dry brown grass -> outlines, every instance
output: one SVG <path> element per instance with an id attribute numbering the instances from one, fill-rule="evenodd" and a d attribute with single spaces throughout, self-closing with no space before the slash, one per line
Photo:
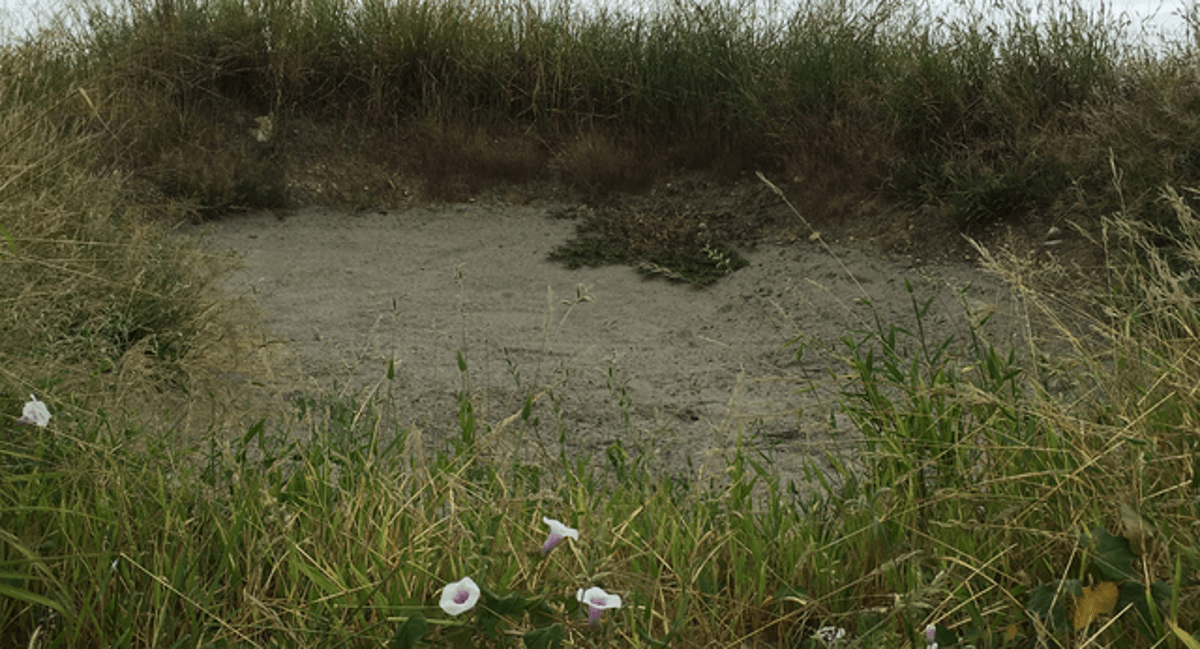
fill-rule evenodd
<path id="1" fill-rule="evenodd" d="M 116 431 L 134 421 L 191 436 L 225 425 L 224 419 L 233 418 L 242 427 L 251 411 L 232 404 L 214 410 L 214 403 L 235 404 L 255 388 L 227 389 L 234 374 L 266 378 L 284 364 L 274 357 L 259 325 L 249 325 L 258 318 L 244 318 L 216 290 L 231 260 L 204 254 L 196 243 L 170 235 L 172 225 L 197 214 L 196 202 L 161 195 L 143 178 L 110 168 L 103 145 L 112 143 L 111 134 L 135 130 L 118 123 L 106 99 L 82 86 L 47 98 L 21 94 L 47 81 L 27 78 L 23 85 L 0 87 L 0 165 L 13 172 L 0 181 L 0 330 L 0 384 L 6 397 L 25 398 L 32 392 L 49 399 L 57 416 L 90 424 L 105 420 Z M 205 163 L 238 155 L 236 148 L 209 149 L 186 142 L 151 166 L 155 171 L 212 169 L 219 174 L 222 167 Z M 51 71 L 27 63 L 26 73 Z M 35 54 L 27 50 L 8 54 L 27 58 Z M 197 150 L 212 154 L 197 160 Z"/>
<path id="2" fill-rule="evenodd" d="M 479 192 L 504 184 L 532 183 L 544 178 L 549 151 L 536 134 L 503 124 L 490 126 L 462 121 L 431 120 L 419 122 L 407 138 L 413 147 L 402 162 L 424 179 L 424 195 L 433 200 L 464 200 Z"/>
<path id="3" fill-rule="evenodd" d="M 563 144 L 560 156 L 561 174 L 566 184 L 582 192 L 596 196 L 603 196 L 617 192 L 630 193 L 643 193 L 662 175 L 660 156 L 652 147 L 606 133 L 593 131 L 579 134 Z"/>

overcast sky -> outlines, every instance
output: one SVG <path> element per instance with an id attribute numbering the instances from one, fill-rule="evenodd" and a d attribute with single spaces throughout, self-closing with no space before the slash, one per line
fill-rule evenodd
<path id="1" fill-rule="evenodd" d="M 1081 6 L 1099 11 L 1102 6 L 1110 13 L 1126 13 L 1132 22 L 1130 33 L 1135 36 L 1142 31 L 1141 26 L 1146 26 L 1151 34 L 1161 31 L 1182 35 L 1184 31 L 1184 22 L 1180 16 L 1184 2 L 1195 2 L 1195 0 L 1074 0 Z M 61 0 L 0 0 L 0 38 L 13 34 L 19 35 L 51 13 Z M 933 6 L 945 6 L 950 13 L 957 0 L 929 0 Z M 636 0 L 615 0 L 625 6 L 652 5 L 655 1 L 640 2 Z M 604 4 L 607 0 L 573 0 L 575 6 L 587 6 L 591 4 Z M 784 9 L 796 0 L 777 0 L 777 4 Z M 987 4 L 1002 5 L 1005 0 L 990 0 Z M 1026 4 L 1036 4 L 1036 0 L 1026 0 Z"/>

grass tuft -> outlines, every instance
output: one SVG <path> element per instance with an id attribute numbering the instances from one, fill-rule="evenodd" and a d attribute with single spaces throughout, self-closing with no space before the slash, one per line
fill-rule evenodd
<path id="1" fill-rule="evenodd" d="M 138 0 L 113 5 L 81 4 L 46 30 L 0 51 L 0 365 L 0 630 L 5 646 L 344 645 L 517 646 L 822 646 L 821 632 L 848 646 L 926 646 L 928 628 L 939 646 L 1059 647 L 1191 645 L 1200 612 L 1196 526 L 1199 227 L 1194 190 L 1200 172 L 1194 42 L 1154 49 L 1132 41 L 1126 18 L 1073 3 L 1041 5 L 1036 25 L 1026 3 L 940 22 L 896 2 L 805 3 L 780 16 L 779 7 L 746 1 L 681 3 L 643 11 L 485 2 Z M 996 341 L 966 312 L 957 337 L 935 338 L 918 284 L 905 282 L 913 313 L 898 323 L 881 316 L 833 341 L 798 339 L 780 354 L 820 366 L 832 387 L 831 426 L 846 435 L 787 482 L 754 431 L 734 430 L 717 474 L 660 476 L 627 416 L 620 440 L 591 459 L 539 439 L 536 461 L 516 452 L 536 422 L 532 403 L 553 390 L 535 385 L 521 412 L 491 421 L 469 399 L 467 357 L 455 431 L 405 429 L 388 394 L 302 397 L 287 417 L 242 408 L 255 380 L 221 388 L 211 375 L 269 361 L 270 338 L 221 318 L 231 308 L 212 289 L 228 265 L 167 234 L 176 222 L 314 201 L 362 207 L 464 197 L 509 182 L 556 182 L 589 198 L 577 239 L 555 253 L 569 264 L 620 262 L 703 285 L 738 269 L 737 249 L 761 235 L 760 210 L 715 203 L 709 183 L 762 169 L 790 181 L 769 187 L 819 220 L 863 194 L 944 208 L 960 229 L 1051 224 L 1097 243 L 1104 263 L 980 243 L 979 255 L 1016 293 L 1026 337 Z M 464 617 L 444 616 L 437 604 L 442 587 L 469 575 L 483 587 L 478 608 Z M 595 585 L 624 600 L 591 628 L 575 592 Z M 544 516 L 580 529 L 580 535 L 544 556 Z M 55 415 L 45 428 L 18 420 L 30 393 Z M 615 407 L 630 413 L 630 393 L 609 373 Z"/>

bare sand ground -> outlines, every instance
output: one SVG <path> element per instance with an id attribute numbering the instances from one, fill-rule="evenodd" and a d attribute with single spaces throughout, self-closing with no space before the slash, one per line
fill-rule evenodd
<path id="1" fill-rule="evenodd" d="M 541 393 L 534 414 L 542 422 L 519 437 L 520 451 L 557 453 L 560 431 L 569 456 L 592 452 L 597 459 L 617 440 L 630 452 L 644 451 L 657 467 L 670 471 L 720 470 L 740 433 L 747 444 L 772 455 L 784 478 L 798 478 L 809 459 L 820 461 L 825 449 L 850 448 L 856 439 L 837 407 L 838 392 L 851 387 L 837 358 L 848 350 L 839 340 L 874 328 L 876 320 L 916 330 L 912 299 L 904 284 L 911 281 L 918 301 L 934 300 L 924 324 L 929 341 L 969 339 L 969 318 L 997 312 L 982 333 L 1002 348 L 1015 342 L 1020 330 L 1008 289 L 969 262 L 923 266 L 904 256 L 887 256 L 867 246 L 823 245 L 805 239 L 784 245 L 765 242 L 743 252 L 752 264 L 705 289 L 645 276 L 624 265 L 570 270 L 545 255 L 573 235 L 576 221 L 549 218 L 556 205 L 520 206 L 468 203 L 350 214 L 321 208 L 240 215 L 184 229 L 217 254 L 231 251 L 245 263 L 224 285 L 230 296 L 245 296 L 259 307 L 272 334 L 295 361 L 295 370 L 275 393 L 291 399 L 298 395 L 391 393 L 404 426 L 418 426 L 428 444 L 455 433 L 458 395 L 465 387 L 481 421 L 493 426 L 520 411 L 525 396 Z M 225 373 L 231 385 L 263 380 L 232 371 Z M 807 350 L 801 359 L 787 342 L 799 338 Z M 468 365 L 465 375 L 458 367 L 459 351 Z M 396 379 L 384 379 L 393 359 Z"/>

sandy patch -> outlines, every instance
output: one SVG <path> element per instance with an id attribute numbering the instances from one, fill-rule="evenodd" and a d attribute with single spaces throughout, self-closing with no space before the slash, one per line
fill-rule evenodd
<path id="1" fill-rule="evenodd" d="M 453 433 L 457 424 L 456 396 L 465 384 L 456 359 L 460 350 L 467 362 L 466 385 L 481 420 L 494 424 L 520 411 L 524 397 L 549 388 L 535 412 L 542 424 L 521 438 L 530 451 L 548 448 L 556 455 L 560 430 L 570 454 L 594 452 L 599 459 L 613 441 L 650 452 L 661 467 L 674 471 L 712 459 L 735 444 L 739 430 L 761 448 L 770 447 L 784 476 L 799 476 L 805 461 L 831 445 L 851 443 L 848 425 L 836 411 L 836 393 L 847 384 L 830 376 L 843 335 L 872 328 L 875 319 L 861 301 L 868 296 L 884 323 L 914 327 L 913 307 L 904 280 L 913 282 L 918 300 L 935 300 L 926 324 L 932 340 L 969 336 L 960 291 L 970 283 L 967 302 L 976 312 L 1011 312 L 1008 293 L 997 280 L 968 264 L 918 267 L 904 257 L 889 259 L 873 249 L 832 245 L 833 255 L 816 243 L 762 244 L 744 252 L 752 264 L 705 289 L 646 277 L 625 266 L 570 270 L 545 258 L 548 252 L 571 237 L 577 222 L 548 217 L 554 207 L 456 204 L 395 211 L 373 211 L 354 215 L 316 208 L 291 212 L 241 215 L 188 229 L 216 253 L 232 251 L 246 263 L 226 284 L 231 296 L 248 296 L 259 305 L 267 324 L 297 359 L 300 380 L 280 394 L 388 391 L 398 400 L 403 423 L 421 427 L 427 440 Z M 1010 322 L 995 320 L 987 329 L 991 339 L 1003 345 L 1014 338 Z M 785 344 L 799 336 L 807 347 L 802 360 Z M 384 380 L 390 359 L 395 359 L 396 379 Z"/>

